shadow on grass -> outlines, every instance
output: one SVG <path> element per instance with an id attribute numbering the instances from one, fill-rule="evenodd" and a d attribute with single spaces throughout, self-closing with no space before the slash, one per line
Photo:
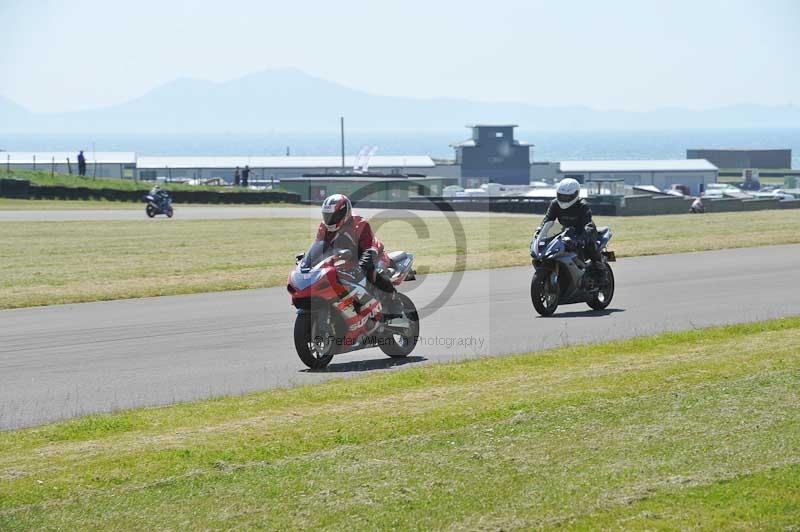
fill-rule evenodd
<path id="1" fill-rule="evenodd" d="M 311 370 L 309 369 L 301 370 L 302 372 L 317 373 L 357 372 L 387 369 L 408 364 L 419 363 L 429 359 L 421 356 L 410 356 L 405 358 L 379 358 L 360 361 L 354 361 L 342 363 L 332 363 L 324 369 L 320 370 Z"/>

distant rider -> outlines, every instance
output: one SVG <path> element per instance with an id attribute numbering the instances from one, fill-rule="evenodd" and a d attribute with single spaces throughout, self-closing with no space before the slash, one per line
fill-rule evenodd
<path id="1" fill-rule="evenodd" d="M 597 272 L 605 272 L 600 267 L 602 260 L 597 244 L 598 235 L 597 230 L 592 218 L 592 212 L 587 202 L 580 198 L 580 184 L 576 179 L 566 178 L 560 181 L 556 190 L 556 198 L 550 204 L 542 222 L 536 230 L 534 238 L 538 235 L 545 223 L 556 220 L 566 229 L 570 229 L 567 242 L 574 242 L 577 248 L 582 249 L 591 262 L 589 268 Z"/>
<path id="2" fill-rule="evenodd" d="M 159 185 L 156 184 L 150 191 L 150 195 L 154 198 L 155 202 L 161 207 L 168 198 L 169 198 L 169 194 L 165 191 L 161 189 Z"/>
<path id="3" fill-rule="evenodd" d="M 348 249 L 354 252 L 354 256 L 359 258 L 359 266 L 369 280 L 386 295 L 384 299 L 384 316 L 389 317 L 398 317 L 402 315 L 403 307 L 397 295 L 396 290 L 391 281 L 376 270 L 376 265 L 382 244 L 375 237 L 369 223 L 362 217 L 352 215 L 352 206 L 348 197 L 341 194 L 335 194 L 326 198 L 322 205 L 322 216 L 323 220 L 318 229 L 316 239 L 321 240 L 338 249 Z"/>
<path id="4" fill-rule="evenodd" d="M 694 200 L 691 205 L 690 209 L 690 213 L 697 214 L 705 212 L 705 207 L 702 201 L 701 197 L 697 196 Z"/>

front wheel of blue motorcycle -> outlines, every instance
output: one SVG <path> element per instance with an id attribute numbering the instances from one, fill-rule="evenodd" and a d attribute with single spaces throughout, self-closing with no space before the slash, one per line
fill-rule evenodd
<path id="1" fill-rule="evenodd" d="M 551 272 L 543 270 L 537 270 L 534 274 L 531 284 L 531 297 L 532 303 L 536 311 L 542 316 L 551 316 L 556 310 L 559 303 L 559 292 L 558 285 L 553 285 Z"/>

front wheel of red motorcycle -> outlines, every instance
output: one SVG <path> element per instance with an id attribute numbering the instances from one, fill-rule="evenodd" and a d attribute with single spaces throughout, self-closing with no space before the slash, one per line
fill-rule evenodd
<path id="1" fill-rule="evenodd" d="M 403 318 L 409 319 L 409 327 L 401 332 L 394 332 L 383 339 L 383 341 L 380 345 L 381 350 L 387 355 L 393 358 L 404 358 L 410 355 L 416 346 L 418 341 L 420 328 L 419 323 L 419 318 L 417 310 L 411 299 L 401 293 L 397 294 L 403 305 Z"/>
<path id="2" fill-rule="evenodd" d="M 334 344 L 321 330 L 319 319 L 319 315 L 315 313 L 302 313 L 297 315 L 294 328 L 294 340 L 296 351 L 302 362 L 312 370 L 324 369 L 329 364 L 333 357 Z"/>

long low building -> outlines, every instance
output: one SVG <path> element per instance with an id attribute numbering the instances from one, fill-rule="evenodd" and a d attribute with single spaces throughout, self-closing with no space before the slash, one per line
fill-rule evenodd
<path id="1" fill-rule="evenodd" d="M 565 161 L 560 162 L 558 172 L 560 178 L 572 177 L 581 182 L 585 182 L 593 180 L 624 180 L 625 184 L 633 186 L 642 185 L 650 185 L 662 190 L 670 188 L 674 184 L 687 185 L 693 195 L 698 195 L 705 190 L 708 184 L 717 182 L 719 172 L 718 168 L 707 160 L 699 159 L 687 160 L 611 160 Z"/>
<path id="2" fill-rule="evenodd" d="M 139 156 L 136 164 L 137 178 L 142 179 L 202 179 L 221 178 L 229 182 L 233 180 L 235 169 L 249 167 L 251 171 L 250 180 L 278 180 L 299 177 L 309 173 L 330 174 L 343 170 L 352 171 L 358 160 L 358 156 L 346 156 L 343 168 L 341 156 L 282 156 L 278 157 L 218 156 L 209 157 L 185 156 Z M 436 165 L 430 156 L 371 156 L 368 161 L 368 169 L 393 174 L 428 174 Z"/>
<path id="3" fill-rule="evenodd" d="M 267 181 L 302 176 L 309 173 L 332 174 L 342 170 L 342 160 L 340 156 L 140 156 L 133 152 L 84 152 L 87 163 L 87 175 L 92 176 L 149 180 L 164 179 L 211 179 L 218 178 L 232 183 L 236 168 L 251 167 L 250 181 Z M 10 171 L 17 169 L 49 171 L 65 174 L 78 174 L 77 152 L 0 152 L 0 164 Z M 431 174 L 437 166 L 430 156 L 399 156 L 385 155 L 368 157 L 345 156 L 344 170 L 352 172 L 357 162 L 361 165 L 368 162 L 368 169 L 387 174 Z"/>
<path id="4" fill-rule="evenodd" d="M 790 169 L 792 164 L 792 149 L 687 149 L 686 159 L 705 159 L 722 169 Z"/>

